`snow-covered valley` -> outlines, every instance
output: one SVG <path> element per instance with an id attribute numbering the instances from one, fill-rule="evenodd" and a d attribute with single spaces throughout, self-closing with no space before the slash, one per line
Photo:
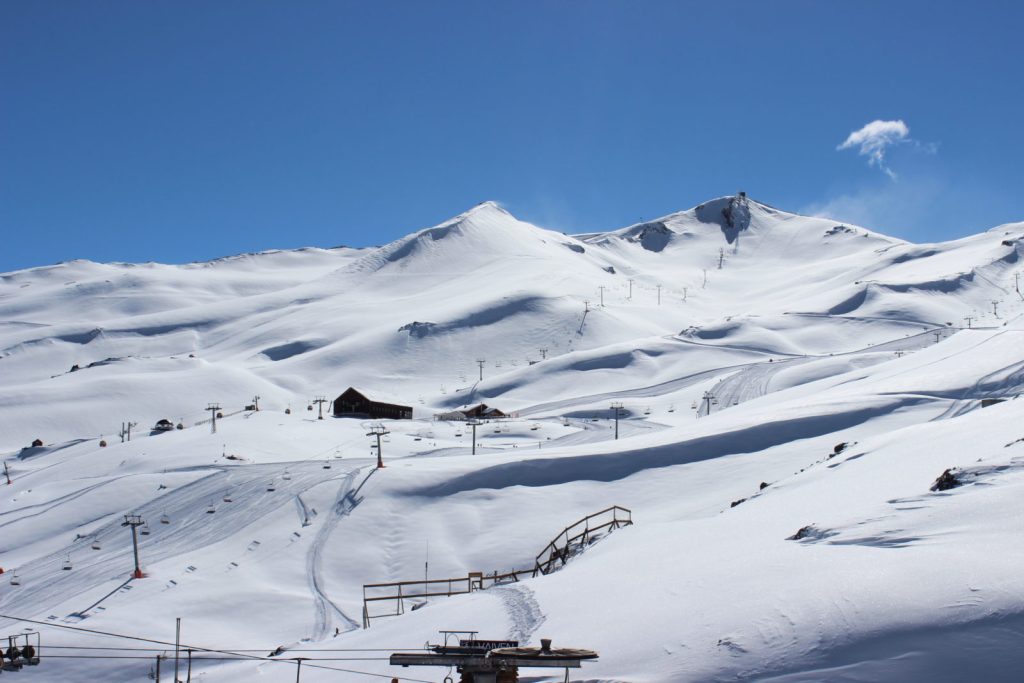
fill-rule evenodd
<path id="1" fill-rule="evenodd" d="M 386 655 L 439 641 L 438 630 L 476 630 L 485 638 L 584 647 L 600 652 L 570 679 L 595 682 L 747 681 L 1016 680 L 1024 659 L 1024 552 L 1012 541 L 1024 532 L 1024 263 L 1024 222 L 950 242 L 920 246 L 831 220 L 795 215 L 737 195 L 617 231 L 572 236 L 524 223 L 491 202 L 380 248 L 274 251 L 184 265 L 73 262 L 0 274 L 0 448 L 12 483 L 0 489 L 0 636 L 40 629 L 45 656 L 32 679 L 141 681 L 167 647 L 75 631 L 73 627 L 173 642 L 177 617 L 187 646 L 246 655 L 224 659 L 195 657 L 191 676 L 207 681 L 293 681 L 302 656 L 302 681 L 443 680 L 444 670 L 390 667 Z M 630 509 L 634 524 L 608 535 L 550 574 L 452 597 L 409 600 L 401 617 L 364 619 L 363 584 L 456 577 L 534 567 L 535 557 L 564 526 L 614 504 Z M 412 406 L 412 420 L 333 417 L 330 403 L 350 386 L 379 401 Z M 507 414 L 478 426 L 436 417 L 483 403 Z M 131 579 L 133 555 L 125 514 L 142 516 L 139 554 L 147 578 Z M 99 657 L 86 647 L 151 647 Z M 563 677 L 524 671 L 522 681 L 555 681 Z M 954 487 L 930 490 L 950 468 Z M 162 418 L 181 429 L 149 431 Z M 135 423 L 130 441 L 118 435 L 125 423 Z M 373 429 L 387 429 L 378 455 Z"/>

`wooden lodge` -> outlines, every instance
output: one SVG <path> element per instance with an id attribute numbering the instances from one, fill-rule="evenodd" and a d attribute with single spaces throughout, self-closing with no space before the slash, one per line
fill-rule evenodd
<path id="1" fill-rule="evenodd" d="M 465 410 L 459 411 L 464 414 L 467 419 L 477 418 L 478 419 L 489 419 L 504 418 L 508 416 L 506 413 L 496 408 L 490 407 L 482 402 L 481 404 Z"/>
<path id="2" fill-rule="evenodd" d="M 377 419 L 413 419 L 413 407 L 376 401 L 371 400 L 350 386 L 346 391 L 336 398 L 333 403 L 333 413 L 335 417 L 367 417 Z"/>

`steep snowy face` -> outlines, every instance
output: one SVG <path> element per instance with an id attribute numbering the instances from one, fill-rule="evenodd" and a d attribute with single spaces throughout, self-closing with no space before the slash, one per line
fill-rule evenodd
<path id="1" fill-rule="evenodd" d="M 351 272 L 416 273 L 428 274 L 441 272 L 451 275 L 464 274 L 501 261 L 532 261 L 544 263 L 549 267 L 575 266 L 587 249 L 577 239 L 537 227 L 517 219 L 494 202 L 487 201 L 437 226 L 419 231 L 382 247 L 355 262 L 347 269 Z"/>

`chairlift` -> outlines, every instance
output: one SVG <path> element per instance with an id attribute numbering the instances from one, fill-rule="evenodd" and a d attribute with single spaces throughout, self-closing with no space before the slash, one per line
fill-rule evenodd
<path id="1" fill-rule="evenodd" d="M 673 413 L 675 409 L 674 406 L 674 404 L 671 404 L 668 410 L 669 413 Z"/>
<path id="2" fill-rule="evenodd" d="M 276 489 L 275 485 L 273 481 L 271 481 L 267 486 L 266 490 L 269 492 L 274 492 Z"/>
<path id="3" fill-rule="evenodd" d="M 216 510 L 214 506 L 211 501 L 206 510 L 206 514 L 215 514 Z"/>
<path id="4" fill-rule="evenodd" d="M 691 409 L 696 411 L 697 407 L 697 402 L 695 401 L 693 401 L 691 405 Z"/>
<path id="5" fill-rule="evenodd" d="M 312 404 L 311 404 L 307 406 L 307 411 L 312 411 L 313 409 L 313 408 Z"/>
<path id="6" fill-rule="evenodd" d="M 649 415 L 651 414 L 651 410 L 650 407 L 647 407 L 644 412 L 644 415 Z"/>
<path id="7" fill-rule="evenodd" d="M 170 520 L 169 516 L 165 513 L 160 517 L 160 523 L 166 525 L 170 524 Z"/>
<path id="8" fill-rule="evenodd" d="M 17 574 L 16 569 L 12 574 L 10 581 L 10 585 L 17 586 L 21 585 L 21 581 Z"/>
<path id="9" fill-rule="evenodd" d="M 70 554 L 65 559 L 62 564 L 62 570 L 67 571 L 71 571 L 73 566 L 71 561 Z"/>
<path id="10" fill-rule="evenodd" d="M 322 467 L 323 469 L 328 470 L 332 467 L 329 458 L 328 461 L 327 459 Z"/>
<path id="11" fill-rule="evenodd" d="M 291 476 L 287 469 L 285 470 L 282 476 L 283 480 L 287 481 L 291 480 Z"/>
<path id="12" fill-rule="evenodd" d="M 494 433 L 499 434 L 501 433 L 501 428 L 499 427 L 495 427 L 494 432 Z"/>
<path id="13" fill-rule="evenodd" d="M 416 437 L 415 436 L 414 441 L 420 441 L 423 439 L 420 437 Z"/>
<path id="14" fill-rule="evenodd" d="M 101 545 L 97 538 L 97 540 L 92 541 L 91 548 L 94 550 L 99 550 L 101 549 Z"/>
<path id="15" fill-rule="evenodd" d="M 226 494 L 222 499 L 224 503 L 229 503 L 233 502 L 233 498 L 230 494 Z"/>
<path id="16" fill-rule="evenodd" d="M 716 399 L 712 399 L 711 404 L 712 405 L 719 405 L 719 401 Z"/>
<path id="17" fill-rule="evenodd" d="M 530 427 L 531 431 L 538 431 L 539 427 L 540 426 L 535 424 Z"/>
<path id="18" fill-rule="evenodd" d="M 149 535 L 151 534 L 151 530 L 147 522 L 140 529 L 140 534 L 144 536 Z"/>
<path id="19" fill-rule="evenodd" d="M 455 435 L 455 437 L 462 437 L 462 433 L 458 432 L 456 432 Z"/>

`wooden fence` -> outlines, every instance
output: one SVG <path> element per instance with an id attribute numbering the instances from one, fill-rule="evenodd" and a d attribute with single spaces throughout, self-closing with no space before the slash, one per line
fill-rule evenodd
<path id="1" fill-rule="evenodd" d="M 466 577 L 416 580 L 369 584 L 363 585 L 363 628 L 369 628 L 371 619 L 404 614 L 407 600 L 414 600 L 413 610 L 431 597 L 448 597 L 486 589 L 495 585 L 516 582 L 522 579 L 551 573 L 567 563 L 569 559 L 612 530 L 633 524 L 631 510 L 616 505 L 585 517 L 564 529 L 537 555 L 532 569 L 522 569 L 501 573 L 470 572 Z M 393 603 L 389 611 L 375 612 L 372 607 L 384 603 Z"/>

